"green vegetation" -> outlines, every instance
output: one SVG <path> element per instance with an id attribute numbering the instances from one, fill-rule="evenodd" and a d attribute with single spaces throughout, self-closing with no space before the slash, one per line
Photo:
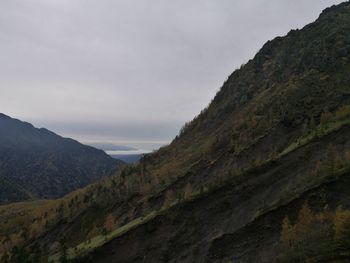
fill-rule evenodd
<path id="1" fill-rule="evenodd" d="M 313 117 L 311 120 L 307 131 L 304 135 L 297 139 L 297 141 L 293 143 L 281 152 L 282 156 L 292 151 L 313 141 L 338 130 L 344 126 L 350 124 L 350 105 L 342 105 L 337 111 L 333 113 L 327 112 L 322 113 L 320 117 L 319 125 L 315 126 Z"/>
<path id="2" fill-rule="evenodd" d="M 138 218 L 121 227 L 118 228 L 104 235 L 99 235 L 80 244 L 73 248 L 68 248 L 66 258 L 69 260 L 73 259 L 79 256 L 82 256 L 95 249 L 99 247 L 113 239 L 118 237 L 131 230 L 139 226 L 148 222 L 154 218 L 162 212 L 160 211 L 158 212 L 153 212 L 143 217 Z M 53 262 L 61 263 L 62 262 L 61 258 L 63 253 L 61 252 L 50 257 L 49 260 Z"/>

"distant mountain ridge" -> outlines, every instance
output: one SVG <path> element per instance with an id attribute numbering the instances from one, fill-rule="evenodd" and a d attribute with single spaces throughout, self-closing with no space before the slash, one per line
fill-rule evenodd
<path id="1" fill-rule="evenodd" d="M 145 150 L 142 150 L 134 148 L 129 146 L 113 144 L 114 143 L 101 143 L 95 142 L 97 143 L 89 143 L 89 145 L 101 150 L 105 151 L 108 155 L 115 159 L 121 160 L 122 161 L 128 164 L 134 163 L 140 160 L 141 157 L 149 151 Z"/>
<path id="2" fill-rule="evenodd" d="M 124 155 L 121 154 L 117 155 L 119 154 L 112 155 L 114 154 L 110 155 L 112 157 L 116 159 L 121 160 L 129 164 L 134 163 L 140 160 L 144 154 L 132 154 L 128 155 L 124 154 Z"/>
<path id="3" fill-rule="evenodd" d="M 106 151 L 131 151 L 136 150 L 138 149 L 128 146 L 122 145 L 118 145 L 111 143 L 100 143 L 97 142 L 93 143 L 89 143 L 87 144 L 98 149 L 100 149 Z"/>
<path id="4" fill-rule="evenodd" d="M 113 159 L 101 150 L 98 150 L 90 146 L 84 145 L 72 139 L 62 137 L 44 128 L 35 128 L 32 124 L 15 119 L 1 113 L 0 120 L 0 203 L 19 201 L 41 198 L 55 198 L 60 197 L 69 192 L 87 185 L 109 175 L 123 165 L 122 161 Z"/>

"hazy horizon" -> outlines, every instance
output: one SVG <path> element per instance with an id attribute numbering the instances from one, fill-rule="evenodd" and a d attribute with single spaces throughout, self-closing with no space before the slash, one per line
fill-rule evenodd
<path id="1" fill-rule="evenodd" d="M 215 1 L 208 0 L 180 1 L 163 1 L 130 0 L 126 1 L 38 0 L 19 1 L 13 0 L 0 2 L 1 35 L 0 52 L 2 59 L 0 70 L 0 112 L 31 123 L 37 127 L 45 127 L 65 137 L 70 137 L 85 143 L 110 143 L 129 146 L 149 151 L 168 143 L 175 137 L 182 125 L 197 115 L 210 101 L 230 74 L 253 57 L 266 41 L 287 33 L 292 29 L 300 28 L 316 19 L 324 8 L 344 1 L 263 0 Z"/>

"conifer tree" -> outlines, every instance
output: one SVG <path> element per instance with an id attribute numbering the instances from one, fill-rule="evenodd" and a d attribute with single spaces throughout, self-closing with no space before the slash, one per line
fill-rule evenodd
<path id="1" fill-rule="evenodd" d="M 296 224 L 295 225 L 295 233 L 298 239 L 303 239 L 303 237 L 305 238 L 310 229 L 311 226 L 315 219 L 314 215 L 309 206 L 308 203 L 304 203 L 304 204 L 300 210 L 298 215 L 298 219 Z"/>
<path id="2" fill-rule="evenodd" d="M 290 246 L 292 246 L 292 238 L 293 226 L 291 224 L 288 216 L 286 216 L 283 221 L 282 223 L 281 240 Z"/>
<path id="3" fill-rule="evenodd" d="M 173 191 L 169 189 L 170 190 L 167 190 L 165 195 L 163 204 L 163 208 L 165 208 L 165 209 L 170 207 L 174 200 L 174 196 Z"/>
<path id="4" fill-rule="evenodd" d="M 106 230 L 106 232 L 111 232 L 115 227 L 115 222 L 114 218 L 112 214 L 108 214 L 105 221 L 104 227 Z"/>
<path id="5" fill-rule="evenodd" d="M 338 208 L 335 214 L 334 221 L 334 230 L 335 240 L 339 246 L 350 245 L 350 211 Z"/>
<path id="6" fill-rule="evenodd" d="M 186 185 L 184 192 L 184 199 L 187 200 L 191 199 L 193 192 L 192 186 L 190 182 L 189 181 Z"/>

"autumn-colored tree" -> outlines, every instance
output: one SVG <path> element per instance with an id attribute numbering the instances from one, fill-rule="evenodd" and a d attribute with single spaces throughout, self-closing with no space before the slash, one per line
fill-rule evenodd
<path id="1" fill-rule="evenodd" d="M 291 224 L 288 216 L 287 216 L 283 219 L 282 226 L 281 237 L 281 241 L 282 241 L 289 246 L 292 246 L 293 238 L 293 227 Z"/>
<path id="2" fill-rule="evenodd" d="M 13 233 L 15 234 L 11 234 L 10 237 L 12 246 L 14 246 L 18 245 L 22 242 L 22 238 L 20 233 Z"/>
<path id="3" fill-rule="evenodd" d="M 346 242 L 346 237 L 348 237 L 349 239 L 350 233 L 350 211 L 348 210 L 344 210 L 340 208 L 338 208 L 335 214 L 334 221 L 334 227 L 335 239 L 338 245 L 344 245 L 345 240 Z"/>
<path id="4" fill-rule="evenodd" d="M 309 203 L 304 203 L 304 204 L 300 210 L 299 212 L 297 221 L 294 227 L 295 227 L 295 233 L 297 238 L 301 238 L 310 231 L 311 226 L 315 220 L 315 217 L 308 204 Z"/>
<path id="5" fill-rule="evenodd" d="M 44 226 L 46 221 L 45 222 L 41 220 L 37 220 L 30 226 L 29 231 L 29 237 L 32 238 L 34 237 L 41 232 Z"/>
<path id="6" fill-rule="evenodd" d="M 330 112 L 326 111 L 327 112 L 323 112 L 320 117 L 320 122 L 321 124 L 325 124 L 329 122 L 332 118 L 332 114 Z"/>
<path id="7" fill-rule="evenodd" d="M 309 206 L 307 202 L 304 204 L 299 212 L 298 217 L 298 224 L 308 226 L 312 224 L 314 220 L 314 215 Z"/>
<path id="8" fill-rule="evenodd" d="M 104 228 L 105 228 L 107 232 L 111 232 L 116 226 L 114 218 L 112 214 L 108 214 L 107 216 L 104 224 Z"/>
<path id="9" fill-rule="evenodd" d="M 170 207 L 174 201 L 174 195 L 173 191 L 169 189 L 169 190 L 166 191 L 163 204 L 163 208 L 165 209 Z"/>
<path id="10" fill-rule="evenodd" d="M 192 186 L 190 182 L 189 181 L 186 185 L 185 189 L 184 190 L 184 199 L 187 200 L 191 199 L 192 195 L 193 195 L 193 191 Z"/>
<path id="11" fill-rule="evenodd" d="M 321 176 L 324 168 L 324 166 L 321 160 L 318 160 L 315 165 L 312 171 L 311 170 L 311 175 L 316 176 Z"/>
<path id="12" fill-rule="evenodd" d="M 334 167 L 333 165 L 334 171 L 335 172 L 339 171 L 339 169 L 342 169 L 345 165 L 345 163 L 341 155 L 339 154 L 338 153 L 335 157 L 334 162 Z"/>
<path id="13" fill-rule="evenodd" d="M 321 212 L 316 214 L 315 216 L 315 220 L 321 224 L 325 224 L 327 220 L 329 220 L 330 215 L 329 211 L 324 211 L 326 212 Z"/>
<path id="14" fill-rule="evenodd" d="M 350 106 L 348 105 L 343 105 L 337 110 L 336 114 L 336 118 L 339 119 L 344 119 L 348 117 L 349 117 L 350 113 Z"/>

